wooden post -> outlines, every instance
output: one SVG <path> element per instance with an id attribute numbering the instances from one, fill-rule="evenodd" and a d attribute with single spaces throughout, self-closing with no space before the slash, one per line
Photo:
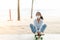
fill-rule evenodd
<path id="1" fill-rule="evenodd" d="M 18 1 L 18 21 L 20 21 L 20 4 L 19 0 Z"/>
<path id="2" fill-rule="evenodd" d="M 31 12 L 31 17 L 32 19 L 33 8 L 33 4 L 34 0 L 32 0 Z"/>

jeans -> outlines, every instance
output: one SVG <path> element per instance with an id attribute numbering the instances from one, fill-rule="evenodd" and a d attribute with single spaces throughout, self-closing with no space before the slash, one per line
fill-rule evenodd
<path id="1" fill-rule="evenodd" d="M 36 27 L 32 24 L 30 24 L 31 31 L 34 33 L 36 33 L 37 32 Z M 44 32 L 45 28 L 46 28 L 46 24 L 44 24 L 44 26 L 43 24 L 40 32 Z"/>

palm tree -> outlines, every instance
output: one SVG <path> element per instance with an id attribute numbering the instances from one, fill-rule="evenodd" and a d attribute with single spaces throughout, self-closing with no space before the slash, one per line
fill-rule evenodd
<path id="1" fill-rule="evenodd" d="M 20 4 L 19 0 L 18 1 L 18 21 L 20 21 Z"/>

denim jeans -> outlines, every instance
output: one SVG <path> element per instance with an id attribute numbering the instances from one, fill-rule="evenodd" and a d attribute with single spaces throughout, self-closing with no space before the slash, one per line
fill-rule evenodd
<path id="1" fill-rule="evenodd" d="M 34 33 L 36 33 L 37 32 L 36 27 L 32 24 L 30 24 L 31 31 Z M 40 32 L 44 32 L 45 28 L 46 28 L 46 24 L 44 24 L 44 26 L 43 24 Z"/>

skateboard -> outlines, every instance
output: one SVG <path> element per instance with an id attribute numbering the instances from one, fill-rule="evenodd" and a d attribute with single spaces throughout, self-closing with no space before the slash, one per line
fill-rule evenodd
<path id="1" fill-rule="evenodd" d="M 43 40 L 43 37 L 41 37 L 45 34 L 40 34 L 40 36 L 39 36 L 35 34 L 35 40 Z"/>

